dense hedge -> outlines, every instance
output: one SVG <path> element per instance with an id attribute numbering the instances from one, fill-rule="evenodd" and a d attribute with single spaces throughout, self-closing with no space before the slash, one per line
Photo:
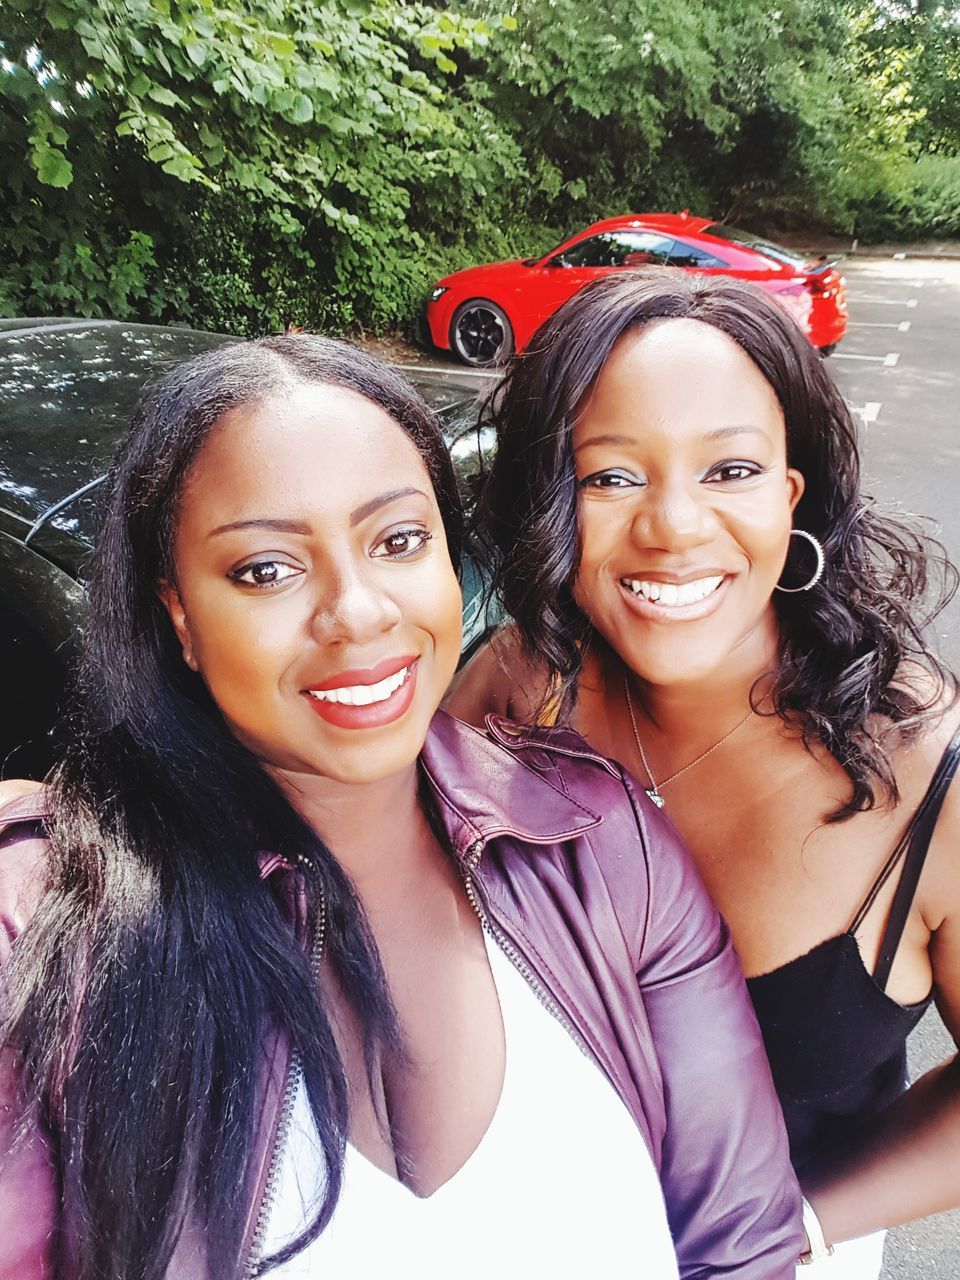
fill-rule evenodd
<path id="1" fill-rule="evenodd" d="M 760 0 L 614 0 L 589 8 L 580 0 L 525 0 L 510 7 L 487 0 L 465 0 L 458 10 L 397 0 L 74 0 L 27 0 L 0 13 L 0 314 L 61 313 L 141 317 L 241 332 L 275 329 L 290 321 L 328 329 L 413 327 L 424 291 L 438 275 L 468 263 L 543 251 L 564 234 L 610 212 L 688 207 L 750 225 L 845 231 L 867 238 L 960 234 L 958 35 L 955 7 L 884 0 L 844 5 L 831 0 L 785 0 L 775 10 Z"/>

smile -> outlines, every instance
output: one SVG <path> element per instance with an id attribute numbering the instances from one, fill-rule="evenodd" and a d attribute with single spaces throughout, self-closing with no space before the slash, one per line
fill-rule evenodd
<path id="1" fill-rule="evenodd" d="M 674 583 L 661 581 L 637 579 L 620 579 L 621 585 L 636 596 L 664 607 L 683 607 L 698 603 L 714 593 L 724 580 L 724 575 L 714 575 L 683 583 Z"/>
<path id="2" fill-rule="evenodd" d="M 321 702 L 338 704 L 348 706 L 367 706 L 388 700 L 408 679 L 411 667 L 405 666 L 397 672 L 373 684 L 363 684 L 349 685 L 328 689 L 310 689 L 306 691 L 311 697 Z"/>
<path id="3" fill-rule="evenodd" d="M 420 656 L 406 655 L 382 661 L 371 668 L 343 671 L 303 690 L 308 697 L 309 705 L 324 721 L 340 730 L 366 730 L 382 728 L 401 719 L 413 704 L 417 683 Z"/>

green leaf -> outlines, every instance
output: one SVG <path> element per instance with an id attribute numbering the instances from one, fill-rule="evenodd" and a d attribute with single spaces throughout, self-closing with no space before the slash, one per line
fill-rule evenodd
<path id="1" fill-rule="evenodd" d="M 304 124 L 312 120 L 314 116 L 314 110 L 312 100 L 303 93 L 295 95 L 294 101 L 288 111 L 284 112 L 285 118 L 294 124 Z"/>
<path id="2" fill-rule="evenodd" d="M 39 181 L 47 186 L 64 189 L 69 187 L 73 180 L 74 174 L 72 165 L 61 151 L 52 148 L 39 151 L 36 155 L 36 170 Z"/>
<path id="3" fill-rule="evenodd" d="M 147 95 L 151 100 L 163 105 L 171 107 L 179 106 L 183 105 L 182 99 L 168 89 L 162 86 L 154 85 L 148 91 Z"/>
<path id="4" fill-rule="evenodd" d="M 458 69 L 457 65 L 454 61 L 442 54 L 436 57 L 436 66 L 442 71 L 448 73 L 455 73 Z"/>
<path id="5" fill-rule="evenodd" d="M 510 31 L 515 31 L 518 27 L 517 19 L 511 15 L 503 15 L 501 18 L 501 25 L 503 29 Z"/>
<path id="6" fill-rule="evenodd" d="M 206 64 L 208 55 L 208 47 L 205 43 L 198 41 L 190 41 L 184 43 L 182 46 L 189 59 L 196 67 L 201 68 Z"/>
<path id="7" fill-rule="evenodd" d="M 152 84 L 151 80 L 141 72 L 135 75 L 129 86 L 129 93 L 135 97 L 143 98 L 149 91 Z"/>
<path id="8" fill-rule="evenodd" d="M 296 42 L 288 36 L 281 34 L 270 34 L 267 39 L 268 45 L 274 53 L 281 57 L 291 57 L 296 51 Z"/>
<path id="9" fill-rule="evenodd" d="M 49 0 L 45 10 L 46 17 L 52 27 L 56 30 L 64 31 L 76 29 L 75 20 L 75 14 L 57 0 Z"/>

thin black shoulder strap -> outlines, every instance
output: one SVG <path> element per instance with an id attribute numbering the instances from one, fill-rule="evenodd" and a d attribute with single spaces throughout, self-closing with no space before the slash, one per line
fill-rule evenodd
<path id="1" fill-rule="evenodd" d="M 931 841 L 947 790 L 960 764 L 960 730 L 958 730 L 943 753 L 926 792 L 895 852 L 899 857 L 905 849 L 904 864 L 880 947 L 874 978 L 880 988 L 885 989 L 910 911 Z M 881 886 L 892 870 L 891 866 L 881 873 Z M 872 890 L 871 901 L 877 895 Z"/>

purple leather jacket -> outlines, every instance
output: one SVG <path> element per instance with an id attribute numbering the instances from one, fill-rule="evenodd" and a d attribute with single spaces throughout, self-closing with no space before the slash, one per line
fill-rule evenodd
<path id="1" fill-rule="evenodd" d="M 521 728 L 491 716 L 486 736 L 439 712 L 420 759 L 426 788 L 475 908 L 521 973 L 611 1081 L 647 1142 L 660 1175 L 683 1280 L 735 1277 L 739 1280 L 794 1280 L 796 1260 L 803 1247 L 799 1191 L 790 1166 L 786 1138 L 763 1047 L 729 938 L 672 826 L 634 787 L 619 767 L 593 753 L 571 730 Z M 54 1142 L 39 1124 L 10 1148 L 15 1076 L 9 1051 L 0 1064 L 0 1280 L 73 1280 L 57 1249 L 63 1233 Z M 0 813 L 0 960 L 23 928 L 38 893 L 44 855 L 42 796 L 9 803 Z M 258 1236 L 267 1217 L 289 1069 L 289 1046 L 275 1034 L 265 1056 L 243 1275 L 256 1274 Z M 206 1280 L 202 1232 L 185 1231 L 168 1274 L 169 1280 Z M 263 859 L 263 874 L 288 877 L 294 926 L 301 929 L 293 869 L 276 856 Z M 643 1273 L 644 1240 L 638 1235 L 636 1255 L 623 1260 L 627 1272 Z"/>

